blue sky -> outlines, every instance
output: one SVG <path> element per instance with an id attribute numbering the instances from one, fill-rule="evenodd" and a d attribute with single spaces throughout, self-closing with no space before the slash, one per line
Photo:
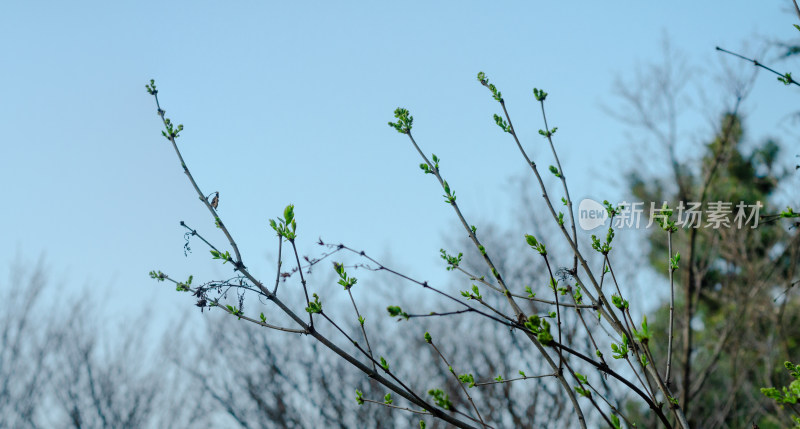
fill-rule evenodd
<path id="1" fill-rule="evenodd" d="M 4 184 L 0 257 L 4 272 L 17 254 L 30 261 L 44 253 L 54 275 L 65 278 L 64 289 L 97 288 L 115 304 L 135 308 L 186 301 L 146 277 L 150 269 L 161 269 L 179 278 L 191 273 L 207 278 L 229 272 L 206 258 L 207 252 L 195 241 L 191 257 L 184 257 L 181 219 L 225 244 L 190 186 L 161 130 L 155 107 L 143 85 L 155 78 L 167 116 L 187 127 L 178 142 L 203 191 L 221 193 L 220 213 L 238 240 L 248 265 L 265 278 L 273 276 L 274 237 L 267 220 L 279 216 L 287 203 L 295 203 L 303 253 L 317 252 L 313 242 L 319 237 L 390 257 L 417 278 L 436 278 L 442 271 L 437 256 L 455 219 L 434 180 L 418 171 L 419 158 L 406 139 L 386 126 L 396 106 L 408 107 L 415 118 L 415 134 L 425 153 L 436 153 L 468 216 L 482 222 L 511 219 L 508 177 L 525 169 L 509 137 L 501 133 L 491 119 L 499 107 L 474 77 L 483 70 L 504 94 L 517 129 L 538 163 L 550 164 L 549 154 L 536 132 L 543 126 L 530 90 L 535 86 L 550 92 L 547 109 L 574 196 L 620 196 L 619 180 L 603 174 L 604 165 L 625 170 L 633 168 L 638 137 L 603 110 L 618 105 L 613 82 L 649 62 L 662 60 L 664 37 L 700 70 L 691 77 L 718 103 L 720 55 L 713 48 L 718 45 L 756 56 L 768 40 L 794 38 L 796 17 L 788 12 L 789 1 L 738 1 L 690 2 L 254 2 L 5 2 L 0 8 L 1 79 L 4 87 L 0 109 L 0 178 Z M 797 104 L 794 94 L 763 73 L 744 108 L 756 138 L 774 133 Z M 682 118 L 687 129 L 708 130 L 707 118 L 690 112 Z M 729 63 L 749 72 L 748 63 Z"/>

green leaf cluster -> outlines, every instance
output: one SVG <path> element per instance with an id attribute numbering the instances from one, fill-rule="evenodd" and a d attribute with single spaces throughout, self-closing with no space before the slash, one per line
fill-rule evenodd
<path id="1" fill-rule="evenodd" d="M 380 365 L 384 370 L 388 372 L 389 370 L 389 365 L 385 358 L 381 356 L 380 359 Z"/>
<path id="2" fill-rule="evenodd" d="M 642 327 L 641 331 L 634 329 L 634 335 L 639 342 L 646 345 L 652 337 L 652 334 L 648 327 L 646 314 L 643 318 Z"/>
<path id="3" fill-rule="evenodd" d="M 629 308 L 629 302 L 626 300 L 622 299 L 622 297 L 618 295 L 614 294 L 613 296 L 612 294 L 612 304 L 616 307 L 621 310 L 624 310 Z"/>
<path id="4" fill-rule="evenodd" d="M 792 76 L 791 72 L 788 72 L 781 76 L 776 79 L 786 85 L 789 85 L 795 82 L 792 77 Z"/>
<path id="5" fill-rule="evenodd" d="M 162 131 L 162 135 L 169 140 L 173 140 L 179 137 L 179 133 L 185 128 L 182 124 L 175 126 L 168 117 L 164 119 L 166 131 Z"/>
<path id="6" fill-rule="evenodd" d="M 615 233 L 613 228 L 609 227 L 606 238 L 606 241 L 603 243 L 600 242 L 596 235 L 591 235 L 592 243 L 592 248 L 603 255 L 607 255 L 612 249 L 611 243 L 613 240 Z"/>
<path id="7" fill-rule="evenodd" d="M 622 343 L 611 343 L 611 349 L 613 353 L 612 355 L 614 359 L 621 359 L 626 358 L 629 352 L 629 341 L 627 336 L 623 334 L 622 339 Z"/>
<path id="8" fill-rule="evenodd" d="M 312 296 L 314 297 L 313 301 L 309 302 L 309 306 L 305 308 L 305 311 L 309 313 L 322 313 L 322 306 L 318 294 L 314 293 Z"/>
<path id="9" fill-rule="evenodd" d="M 582 304 L 583 302 L 583 296 L 581 292 L 581 287 L 578 283 L 576 286 L 575 292 L 573 294 L 574 301 L 578 304 Z"/>
<path id="10" fill-rule="evenodd" d="M 540 243 L 534 236 L 527 234 L 525 236 L 527 244 L 532 248 L 538 252 L 543 256 L 547 256 L 547 251 L 544 243 Z"/>
<path id="11" fill-rule="evenodd" d="M 536 315 L 530 315 L 524 325 L 525 327 L 532 332 L 537 335 L 537 340 L 543 345 L 547 346 L 552 344 L 554 340 L 552 335 L 550 332 L 550 323 Z"/>
<path id="12" fill-rule="evenodd" d="M 676 252 L 675 257 L 670 258 L 670 268 L 673 272 L 679 268 L 678 264 L 680 260 L 681 257 L 679 252 Z"/>
<path id="13" fill-rule="evenodd" d="M 445 270 L 449 271 L 454 270 L 458 268 L 464 254 L 460 253 L 456 256 L 449 255 L 444 249 L 440 249 L 440 254 L 442 259 L 446 261 L 448 265 Z"/>
<path id="14" fill-rule="evenodd" d="M 284 218 L 278 218 L 278 222 L 272 219 L 269 220 L 270 226 L 276 231 L 278 235 L 292 242 L 296 239 L 296 221 L 294 217 L 294 206 L 290 204 L 286 206 L 284 213 Z"/>
<path id="15" fill-rule="evenodd" d="M 613 429 L 621 429 L 621 422 L 619 418 L 616 414 L 611 414 L 610 416 L 613 427 Z"/>
<path id="16" fill-rule="evenodd" d="M 541 129 L 537 132 L 541 135 L 547 138 L 551 138 L 556 132 L 558 128 L 556 127 L 553 128 L 549 130 L 543 130 Z M 559 177 L 561 176 L 556 176 Z"/>
<path id="17" fill-rule="evenodd" d="M 397 122 L 388 122 L 388 125 L 394 128 L 400 133 L 406 134 L 410 134 L 412 127 L 413 122 L 413 118 L 407 109 L 398 107 L 394 112 L 394 116 L 397 120 Z"/>
<path id="18" fill-rule="evenodd" d="M 433 397 L 434 403 L 438 406 L 447 410 L 453 410 L 453 405 L 449 398 L 449 395 L 445 394 L 441 389 L 430 389 L 428 392 L 429 395 Z"/>
<path id="19" fill-rule="evenodd" d="M 468 388 L 471 388 L 475 386 L 475 382 L 474 378 L 472 374 L 463 374 L 458 376 L 459 380 L 463 383 L 468 384 Z"/>
<path id="20" fill-rule="evenodd" d="M 434 154 L 432 154 L 433 164 L 432 168 L 428 163 L 421 163 L 420 165 L 420 169 L 422 169 L 425 174 L 433 174 L 438 171 L 439 167 L 439 163 L 440 159 Z"/>
<path id="21" fill-rule="evenodd" d="M 336 272 L 339 276 L 338 284 L 342 285 L 346 291 L 353 287 L 357 283 L 357 279 L 353 277 L 348 277 L 347 273 L 345 272 L 343 264 L 335 262 L 334 261 L 333 265 Z"/>
<path id="22" fill-rule="evenodd" d="M 388 306 L 387 309 L 388 312 L 391 317 L 400 317 L 405 319 L 408 320 L 409 316 L 409 314 L 405 312 L 398 306 Z M 402 319 L 397 319 L 400 320 Z"/>
<path id="23" fill-rule="evenodd" d="M 445 181 L 447 180 L 443 181 L 443 186 L 445 193 L 446 194 L 442 196 L 445 198 L 445 202 L 451 205 L 455 203 L 456 199 L 455 192 L 451 190 L 447 181 Z"/>
<path id="24" fill-rule="evenodd" d="M 503 101 L 502 95 L 500 91 L 494 85 L 490 83 L 484 72 L 479 72 L 477 76 L 478 80 L 481 84 L 485 86 L 492 92 L 493 98 L 497 101 L 502 103 Z"/>
<path id="25" fill-rule="evenodd" d="M 512 128 L 511 127 L 507 122 L 507 121 L 500 116 L 494 113 L 493 117 L 495 122 L 503 131 L 507 133 L 511 133 L 512 132 Z"/>
<path id="26" fill-rule="evenodd" d="M 233 315 L 236 316 L 240 316 L 243 314 L 241 309 L 238 309 L 237 307 L 230 305 L 226 305 L 227 310 Z M 238 318 L 241 319 L 241 317 Z"/>
<path id="27" fill-rule="evenodd" d="M 673 211 L 665 201 L 661 209 L 659 214 L 656 215 L 655 220 L 663 230 L 670 232 L 676 232 L 678 228 L 675 223 L 671 218 Z"/>
<path id="28" fill-rule="evenodd" d="M 151 95 L 156 95 L 158 92 L 156 88 L 156 86 L 154 82 L 154 79 L 150 79 L 150 84 L 146 84 L 146 86 L 147 92 Z"/>
<path id="29" fill-rule="evenodd" d="M 176 286 L 176 291 L 190 291 L 190 287 L 193 279 L 193 277 L 191 274 L 188 279 L 185 283 L 179 282 Z"/>
<path id="30" fill-rule="evenodd" d="M 461 295 L 467 299 L 471 299 L 482 300 L 483 297 L 480 293 L 478 286 L 473 284 L 471 289 L 472 293 L 468 291 L 461 291 Z"/>
<path id="31" fill-rule="evenodd" d="M 793 364 L 789 361 L 785 361 L 784 364 L 790 375 L 794 380 L 790 383 L 788 387 L 782 387 L 780 391 L 774 387 L 760 389 L 761 393 L 780 404 L 797 404 L 800 397 L 800 364 L 797 365 Z"/>
<path id="32" fill-rule="evenodd" d="M 534 298 L 536 294 L 536 293 L 533 292 L 530 286 L 525 286 L 525 290 L 528 295 L 529 298 Z"/>
<path id="33" fill-rule="evenodd" d="M 228 250 L 223 253 L 216 250 L 209 250 L 212 255 L 212 259 L 222 259 L 224 264 L 231 260 L 232 263 L 232 259 L 230 254 Z"/>
<path id="34" fill-rule="evenodd" d="M 618 206 L 614 208 L 608 200 L 604 200 L 603 203 L 609 217 L 612 218 L 620 214 L 624 207 L 623 205 Z"/>

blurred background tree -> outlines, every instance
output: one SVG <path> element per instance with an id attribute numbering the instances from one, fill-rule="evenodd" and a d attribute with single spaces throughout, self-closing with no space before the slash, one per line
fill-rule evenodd
<path id="1" fill-rule="evenodd" d="M 643 169 L 632 170 L 627 179 L 634 201 L 654 202 L 657 208 L 665 201 L 672 208 L 690 209 L 689 202 L 699 202 L 703 217 L 698 228 L 682 227 L 673 237 L 673 249 L 682 253 L 676 297 L 673 387 L 681 393 L 681 400 L 692 427 L 745 427 L 754 423 L 763 427 L 782 427 L 789 422 L 776 416 L 780 414 L 775 403 L 760 393 L 760 387 L 787 384 L 788 378 L 782 362 L 798 357 L 800 332 L 800 302 L 795 291 L 800 250 L 800 237 L 796 224 L 779 222 L 766 215 L 778 213 L 798 196 L 790 183 L 797 179 L 794 166 L 779 143 L 770 138 L 756 139 L 748 136 L 740 106 L 750 84 L 746 78 L 733 88 L 733 103 L 718 117 L 715 134 L 707 139 L 699 156 L 681 158 L 676 117 L 680 108 L 681 88 L 676 81 L 663 80 L 676 73 L 666 69 L 675 67 L 675 63 L 666 62 L 660 69 L 659 89 L 643 88 L 641 92 L 622 92 L 623 98 L 634 115 L 628 116 L 630 125 L 649 130 L 651 136 L 671 157 L 667 174 L 646 175 Z M 659 230 L 651 230 L 647 236 L 649 262 L 654 271 L 666 277 L 669 263 L 662 257 L 667 251 L 667 237 Z M 669 323 L 669 303 L 663 303 L 651 321 L 657 337 L 667 337 Z M 706 228 L 708 211 L 717 202 L 731 203 L 724 209 L 727 226 Z M 666 341 L 653 344 L 656 355 L 666 356 Z M 640 418 L 648 428 L 657 423 L 645 413 Z M 756 219 L 747 218 L 758 203 L 762 205 Z M 737 218 L 740 202 L 745 204 L 741 226 Z M 784 189 L 793 193 L 787 201 Z"/>

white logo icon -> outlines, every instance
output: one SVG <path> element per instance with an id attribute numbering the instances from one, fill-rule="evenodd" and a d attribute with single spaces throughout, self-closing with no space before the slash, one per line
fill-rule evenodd
<path id="1" fill-rule="evenodd" d="M 600 203 L 594 200 L 586 198 L 580 201 L 578 208 L 579 221 L 578 222 L 581 228 L 586 231 L 589 231 L 603 225 L 608 218 L 608 214 L 604 206 Z"/>

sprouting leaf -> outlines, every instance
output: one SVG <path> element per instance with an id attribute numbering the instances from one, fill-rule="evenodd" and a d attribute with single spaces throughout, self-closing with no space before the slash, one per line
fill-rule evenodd
<path id="1" fill-rule="evenodd" d="M 389 370 L 389 365 L 385 358 L 381 356 L 380 359 L 380 365 L 384 370 L 388 372 Z"/>
<path id="2" fill-rule="evenodd" d="M 614 414 L 611 414 L 610 416 L 613 427 L 613 429 L 621 429 L 621 422 L 619 418 L 619 417 Z"/>
<path id="3" fill-rule="evenodd" d="M 436 405 L 447 410 L 452 410 L 452 403 L 449 399 L 449 395 L 447 395 L 440 389 L 429 389 L 428 394 L 432 396 Z"/>
<path id="4" fill-rule="evenodd" d="M 319 298 L 318 294 L 314 293 L 313 296 L 314 300 L 310 302 L 309 301 L 309 306 L 305 308 L 306 312 L 313 314 L 316 313 L 322 313 L 322 305 L 319 299 Z"/>
<path id="5" fill-rule="evenodd" d="M 444 249 L 440 249 L 441 258 L 446 261 L 448 265 L 445 270 L 449 271 L 454 270 L 458 268 L 464 254 L 460 253 L 456 256 L 449 255 Z"/>
<path id="6" fill-rule="evenodd" d="M 616 307 L 621 310 L 626 310 L 629 306 L 629 305 L 628 301 L 623 299 L 618 295 L 614 294 L 613 296 L 612 294 L 612 304 Z"/>
<path id="7" fill-rule="evenodd" d="M 547 255 L 546 247 L 545 247 L 544 243 L 539 242 L 534 236 L 527 234 L 525 236 L 527 244 L 532 248 L 538 252 L 543 256 Z"/>
<path id="8" fill-rule="evenodd" d="M 634 334 L 637 339 L 643 344 L 647 344 L 651 338 L 651 333 L 648 327 L 646 315 L 643 318 L 642 327 L 641 331 L 634 329 Z"/>
<path id="9" fill-rule="evenodd" d="M 403 108 L 398 107 L 394 112 L 394 116 L 397 120 L 397 122 L 389 122 L 388 125 L 394 128 L 400 133 L 406 134 L 410 134 L 412 128 L 413 120 L 413 116 L 411 116 L 408 110 Z"/>
<path id="10" fill-rule="evenodd" d="M 482 298 L 478 286 L 473 284 L 472 287 L 472 291 L 476 299 L 481 300 Z"/>
<path id="11" fill-rule="evenodd" d="M 534 298 L 536 294 L 533 292 L 530 286 L 525 286 L 525 290 L 528 295 L 529 298 Z"/>
<path id="12" fill-rule="evenodd" d="M 493 117 L 495 122 L 503 131 L 507 133 L 511 133 L 511 127 L 503 118 L 496 114 L 495 113 Z"/>
<path id="13" fill-rule="evenodd" d="M 387 309 L 388 312 L 391 317 L 395 317 L 399 316 L 408 320 L 409 316 L 406 312 L 405 312 L 398 306 L 388 306 Z"/>
<path id="14" fill-rule="evenodd" d="M 475 383 L 474 378 L 472 374 L 463 374 L 458 376 L 459 380 L 463 383 L 464 383 L 468 384 L 468 388 L 471 388 L 475 386 Z"/>

